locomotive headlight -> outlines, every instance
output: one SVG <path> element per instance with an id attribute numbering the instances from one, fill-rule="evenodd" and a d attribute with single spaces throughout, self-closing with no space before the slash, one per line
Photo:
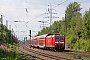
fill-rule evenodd
<path id="1" fill-rule="evenodd" d="M 64 42 L 62 45 L 64 46 Z"/>
<path id="2" fill-rule="evenodd" d="M 60 42 L 56 42 L 54 43 L 58 43 Z"/>

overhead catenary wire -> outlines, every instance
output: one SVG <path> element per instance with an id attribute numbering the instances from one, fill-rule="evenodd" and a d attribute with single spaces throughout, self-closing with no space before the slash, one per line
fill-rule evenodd
<path id="1" fill-rule="evenodd" d="M 31 3 L 35 4 L 44 5 L 42 4 L 36 3 L 24 1 L 25 0 L 20 0 L 26 3 Z M 69 0 L 66 0 L 62 2 L 61 3 L 54 7 L 55 8 L 64 3 Z M 34 20 L 43 15 L 45 13 L 41 14 L 38 16 L 30 20 Z M 25 25 L 23 25 L 20 29 L 24 26 L 26 26 L 26 24 L 29 24 L 27 23 L 31 21 L 29 21 L 25 23 Z"/>
<path id="2" fill-rule="evenodd" d="M 44 5 L 42 4 L 36 3 L 24 1 L 25 0 L 20 0 L 26 3 L 30 3 L 35 4 Z M 46 13 L 42 13 L 44 14 L 41 14 L 38 16 L 30 20 L 35 20 L 36 19 Z M 31 21 L 27 21 L 25 24 L 25 25 L 23 25 L 20 29 L 25 26 L 26 26 L 26 24 L 27 24 Z M 63 2 L 54 7 L 55 8 L 67 1 L 67 0 Z M 28 8 L 25 8 L 26 12 L 27 12 L 28 12 Z M 46 6 L 48 6 L 47 4 Z M 28 14 L 29 13 L 27 13 L 27 14 Z"/>
<path id="3" fill-rule="evenodd" d="M 38 16 L 32 19 L 33 20 L 34 20 L 43 15 L 45 13 L 41 14 Z M 25 24 L 25 25 L 23 25 L 20 29 L 24 26 L 26 26 L 26 23 L 27 24 L 31 21 L 27 21 Z"/>
<path id="4" fill-rule="evenodd" d="M 42 5 L 46 5 L 47 4 L 43 4 L 37 3 L 29 2 L 22 0 L 20 0 L 26 3 L 29 3 Z M 69 0 L 66 0 L 62 2 L 61 3 L 54 7 L 55 8 L 60 5 L 66 2 L 67 1 Z M 30 20 L 34 20 L 44 14 L 45 13 L 42 14 L 38 16 L 33 19 Z M 27 8 L 25 8 L 27 13 L 28 13 L 28 12 Z M 27 22 L 26 22 L 25 26 L 28 22 L 29 22 L 31 21 L 29 21 Z"/>
<path id="5" fill-rule="evenodd" d="M 66 0 L 62 2 L 54 7 L 55 8 L 64 3 L 68 1 L 69 0 Z"/>

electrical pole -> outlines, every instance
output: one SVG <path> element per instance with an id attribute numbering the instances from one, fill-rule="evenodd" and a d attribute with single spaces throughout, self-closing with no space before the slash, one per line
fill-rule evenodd
<path id="1" fill-rule="evenodd" d="M 1 23 L 0 27 L 1 31 L 1 33 L 0 37 L 1 35 L 0 40 L 4 41 L 3 40 L 3 29 L 4 31 L 3 22 L 3 15 L 1 15 Z"/>
<path id="2" fill-rule="evenodd" d="M 7 30 L 5 31 L 8 32 L 8 22 L 6 19 L 6 24 Z M 7 44 L 8 44 L 8 33 L 6 33 L 6 34 L 7 39 L 6 37 L 7 42 L 6 40 Z"/>
<path id="3" fill-rule="evenodd" d="M 26 38 L 26 45 L 27 43 L 27 36 Z"/>
<path id="4" fill-rule="evenodd" d="M 3 24 L 3 15 L 1 15 L 1 24 Z"/>
<path id="5" fill-rule="evenodd" d="M 29 34 L 30 38 L 31 40 L 31 30 L 29 31 L 30 35 Z"/>
<path id="6" fill-rule="evenodd" d="M 11 32 L 12 32 L 12 45 L 14 41 L 13 40 L 14 40 L 13 37 L 13 31 L 14 33 L 13 29 L 13 27 Z"/>
<path id="7" fill-rule="evenodd" d="M 11 25 L 9 25 L 9 29 L 11 30 Z"/>
<path id="8" fill-rule="evenodd" d="M 65 31 L 67 34 L 67 24 L 66 13 L 65 16 Z"/>
<path id="9" fill-rule="evenodd" d="M 51 4 L 49 9 L 48 7 L 48 11 L 50 15 L 50 27 L 52 23 L 52 9 L 53 11 L 52 6 Z"/>
<path id="10" fill-rule="evenodd" d="M 58 13 L 54 13 L 53 10 L 56 10 L 52 8 L 52 5 L 47 5 L 51 7 L 50 8 L 49 7 L 47 11 L 49 12 L 45 14 L 50 14 L 50 16 L 46 17 L 43 18 L 50 18 L 50 26 L 51 26 L 53 22 L 52 18 L 60 18 L 58 17 L 53 16 L 53 14 L 57 14 Z"/>
<path id="11" fill-rule="evenodd" d="M 24 45 L 25 43 L 25 36 L 24 38 Z"/>
<path id="12" fill-rule="evenodd" d="M 49 7 L 47 11 L 49 12 L 44 14 L 49 14 L 49 16 L 47 17 L 43 17 L 46 18 L 50 18 L 50 33 L 53 33 L 51 26 L 53 24 L 53 20 L 51 19 L 56 18 L 60 18 L 52 15 L 54 14 L 58 14 L 56 13 L 54 13 L 53 10 L 55 10 L 56 12 L 56 10 L 52 8 L 52 5 L 47 5 L 50 6 L 50 9 Z"/>
<path id="13" fill-rule="evenodd" d="M 6 19 L 6 26 L 8 30 L 8 21 Z"/>
<path id="14" fill-rule="evenodd" d="M 30 37 L 30 41 L 31 39 L 31 30 L 29 30 L 30 36 L 29 34 Z M 30 43 L 31 45 L 31 42 Z"/>

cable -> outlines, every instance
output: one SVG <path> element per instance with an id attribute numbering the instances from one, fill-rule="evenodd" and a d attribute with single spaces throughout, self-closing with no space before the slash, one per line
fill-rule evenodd
<path id="1" fill-rule="evenodd" d="M 55 8 L 64 3 L 68 1 L 69 0 L 66 0 L 62 2 L 61 3 L 54 7 Z"/>
<path id="2" fill-rule="evenodd" d="M 45 13 L 42 14 L 38 16 L 31 20 L 34 20 L 39 17 L 43 15 Z M 22 26 L 20 29 L 24 27 L 23 26 L 24 26 L 29 23 L 31 21 L 29 21 L 25 23 L 26 24 Z"/>
<path id="3" fill-rule="evenodd" d="M 34 4 L 45 5 L 46 7 L 46 4 L 42 4 L 38 3 L 29 2 L 22 0 L 20 0 L 26 3 L 30 3 Z M 69 0 L 65 0 L 65 1 L 61 3 L 54 7 L 55 8 L 64 3 Z M 41 14 L 38 16 L 32 19 L 33 20 L 34 20 L 43 15 L 45 13 Z M 27 23 L 26 21 L 25 25 L 23 25 L 20 29 L 24 27 L 25 26 L 26 26 L 26 24 L 27 24 L 31 21 L 28 21 Z M 47 6 L 48 6 L 48 5 L 47 4 Z"/>
<path id="4" fill-rule="evenodd" d="M 54 7 L 54 8 L 66 2 L 67 1 L 69 0 L 65 0 L 65 1 L 61 3 Z M 43 15 L 45 13 L 42 14 L 38 16 L 31 20 L 34 20 L 39 17 Z M 29 20 L 28 23 L 27 21 L 26 24 L 21 27 L 21 28 L 27 24 L 28 24 L 29 21 L 30 22 Z M 22 1 L 26 3 L 30 3 L 28 2 L 21 0 Z M 40 4 L 38 3 L 32 3 L 34 4 Z M 31 3 L 33 2 L 29 2 Z M 40 5 L 42 5 L 41 3 Z"/>

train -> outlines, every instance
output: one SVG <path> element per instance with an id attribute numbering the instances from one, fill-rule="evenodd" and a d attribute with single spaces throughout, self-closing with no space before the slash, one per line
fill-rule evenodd
<path id="1" fill-rule="evenodd" d="M 30 47 L 34 47 L 46 49 L 53 49 L 55 51 L 60 50 L 64 50 L 65 48 L 65 36 L 60 34 L 46 34 L 39 36 L 35 37 L 30 40 Z"/>

